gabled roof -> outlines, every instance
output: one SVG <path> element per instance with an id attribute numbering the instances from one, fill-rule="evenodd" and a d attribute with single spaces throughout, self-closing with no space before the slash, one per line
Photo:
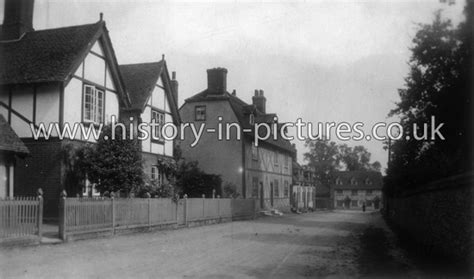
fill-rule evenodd
<path id="1" fill-rule="evenodd" d="M 139 109 L 142 113 L 160 77 L 164 75 L 163 84 L 164 82 L 165 89 L 173 117 L 179 124 L 180 120 L 177 105 L 177 100 L 175 100 L 175 96 L 172 91 L 173 89 L 170 83 L 170 79 L 165 59 L 158 62 L 132 64 L 120 65 L 119 68 L 124 81 L 125 86 L 130 98 L 131 105 L 131 109 Z"/>
<path id="2" fill-rule="evenodd" d="M 383 184 L 382 173 L 375 171 L 366 171 L 362 170 L 360 171 L 345 171 L 335 172 L 333 176 L 334 176 L 333 187 L 336 189 L 378 189 L 382 189 Z M 340 184 L 335 183 L 338 179 L 342 183 Z M 352 180 L 354 180 L 355 184 L 351 183 Z M 367 179 L 370 183 L 368 184 L 366 183 Z"/>
<path id="3" fill-rule="evenodd" d="M 4 42 L 0 42 L 0 84 L 11 84 L 62 81 L 66 80 L 72 69 L 76 61 L 80 58 L 102 26 L 103 22 L 98 23 L 68 27 L 28 32 L 19 40 Z"/>
<path id="4" fill-rule="evenodd" d="M 105 49 L 106 56 L 110 62 L 111 69 L 116 86 L 118 91 L 122 97 L 122 102 L 129 103 L 128 97 L 123 89 L 123 83 L 118 70 L 118 65 L 112 45 L 104 21 L 99 21 L 95 23 L 83 25 L 27 32 L 19 40 L 5 41 L 0 41 L 0 85 L 40 83 L 47 82 L 68 82 L 72 75 L 85 57 L 92 46 L 102 35 L 102 43 Z"/>
<path id="5" fill-rule="evenodd" d="M 140 109 L 142 110 L 145 106 L 161 74 L 163 68 L 164 60 L 158 62 L 134 64 L 119 65 L 120 70 L 127 90 L 128 91 L 131 103 L 131 108 L 136 109 Z"/>
<path id="6" fill-rule="evenodd" d="M 0 151 L 10 151 L 16 153 L 23 154 L 28 154 L 29 152 L 27 148 L 24 144 L 16 134 L 2 115 L 0 113 Z"/>
<path id="7" fill-rule="evenodd" d="M 254 114 L 255 123 L 266 123 L 270 124 L 276 114 L 263 114 L 257 110 L 255 106 L 248 104 L 236 96 L 227 92 L 223 94 L 215 94 L 209 93 L 207 89 L 185 100 L 185 103 L 215 101 L 228 101 L 236 116 L 239 122 L 241 129 L 253 129 L 255 126 L 250 124 L 250 114 Z M 290 153 L 294 154 L 296 151 L 288 140 L 283 139 L 279 134 L 276 141 L 274 140 L 272 135 L 268 140 L 260 142 L 259 144 L 268 144 Z M 245 133 L 245 136 L 251 140 L 255 137 L 253 133 Z"/>

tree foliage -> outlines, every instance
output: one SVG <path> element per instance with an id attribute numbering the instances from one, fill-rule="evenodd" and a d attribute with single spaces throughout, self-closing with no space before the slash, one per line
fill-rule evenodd
<path id="1" fill-rule="evenodd" d="M 410 71 L 405 80 L 405 87 L 399 90 L 400 100 L 388 116 L 398 116 L 406 134 L 399 140 L 392 143 L 391 150 L 391 159 L 388 166 L 386 183 L 391 193 L 425 183 L 435 179 L 466 171 L 471 168 L 472 160 L 469 153 L 472 136 L 470 77 L 472 62 L 471 52 L 473 4 L 469 0 L 465 10 L 466 20 L 454 29 L 451 22 L 442 18 L 441 12 L 436 12 L 434 20 L 431 24 L 420 24 L 419 29 L 413 40 L 412 54 L 409 63 Z M 421 128 L 424 123 L 430 124 L 434 115 L 437 123 L 444 123 L 441 130 L 444 140 L 438 138 L 434 140 L 430 137 L 423 140 L 416 140 L 412 137 L 414 124 Z M 422 134 L 422 128 L 417 133 Z M 409 140 L 405 135 L 411 135 Z"/>
<path id="2" fill-rule="evenodd" d="M 190 162 L 186 162 L 185 160 L 180 160 L 177 167 L 176 176 L 176 185 L 178 192 L 182 195 L 186 194 L 190 197 L 200 197 L 204 194 L 208 197 L 212 196 L 213 190 L 215 190 L 217 195 L 221 195 L 221 188 L 222 180 L 220 176 L 212 174 L 208 174 L 203 171 L 198 167 L 198 163 L 194 161 Z"/>
<path id="3" fill-rule="evenodd" d="M 127 193 L 135 192 L 144 186 L 144 175 L 142 167 L 142 162 L 139 141 L 135 139 L 125 139 L 118 137 L 112 140 L 112 130 L 111 126 L 105 126 L 96 145 L 92 149 L 89 156 L 88 164 L 89 166 L 87 172 L 88 178 L 92 183 L 96 183 L 96 188 L 102 193 L 107 192 L 115 192 L 119 191 Z"/>
<path id="4" fill-rule="evenodd" d="M 345 144 L 340 144 L 324 139 L 320 139 L 316 140 L 307 140 L 305 146 L 310 150 L 304 156 L 310 167 L 314 169 L 317 177 L 318 181 L 324 185 L 330 185 L 333 173 L 336 171 L 348 171 L 367 170 L 380 171 L 382 165 L 377 161 L 371 164 L 371 155 L 365 147 L 359 146 L 351 147 Z"/>

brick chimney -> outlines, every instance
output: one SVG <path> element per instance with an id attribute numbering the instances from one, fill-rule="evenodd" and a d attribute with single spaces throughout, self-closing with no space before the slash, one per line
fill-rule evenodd
<path id="1" fill-rule="evenodd" d="M 179 106 L 178 103 L 178 88 L 179 84 L 177 80 L 176 79 L 176 72 L 174 71 L 173 70 L 172 75 L 171 86 L 172 92 L 174 96 L 176 103 L 177 106 Z"/>
<path id="2" fill-rule="evenodd" d="M 4 13 L 4 19 L 0 35 L 0 40 L 13 40 L 20 39 L 23 34 L 27 32 L 34 31 L 32 21 L 33 23 L 33 18 L 34 0 L 5 0 Z"/>
<path id="3" fill-rule="evenodd" d="M 255 93 L 253 97 L 252 98 L 252 102 L 261 113 L 265 114 L 266 112 L 266 99 L 264 95 L 264 91 L 262 90 L 255 90 Z"/>
<path id="4" fill-rule="evenodd" d="M 208 92 L 211 94 L 221 95 L 225 94 L 227 90 L 226 85 L 227 69 L 223 68 L 215 68 L 211 69 L 207 69 L 208 84 Z"/>

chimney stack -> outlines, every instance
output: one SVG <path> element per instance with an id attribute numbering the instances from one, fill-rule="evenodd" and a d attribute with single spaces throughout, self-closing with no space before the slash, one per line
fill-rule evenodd
<path id="1" fill-rule="evenodd" d="M 223 95 L 225 94 L 227 90 L 226 85 L 227 69 L 223 68 L 212 68 L 214 69 L 209 69 L 207 70 L 208 82 L 208 91 L 210 94 Z"/>
<path id="2" fill-rule="evenodd" d="M 177 80 L 176 79 L 176 72 L 174 71 L 172 72 L 172 76 L 171 85 L 172 93 L 175 99 L 176 104 L 179 108 L 178 101 L 178 88 L 179 84 Z"/>
<path id="3" fill-rule="evenodd" d="M 33 18 L 34 0 L 5 0 L 4 13 L 4 19 L 1 31 L 1 36 L 0 40 L 16 40 L 21 38 L 23 34 L 27 32 L 34 31 L 33 26 Z"/>
<path id="4" fill-rule="evenodd" d="M 264 91 L 262 90 L 255 90 L 255 93 L 253 97 L 252 98 L 253 105 L 257 106 L 256 107 L 261 113 L 266 114 L 266 99 L 264 95 Z"/>

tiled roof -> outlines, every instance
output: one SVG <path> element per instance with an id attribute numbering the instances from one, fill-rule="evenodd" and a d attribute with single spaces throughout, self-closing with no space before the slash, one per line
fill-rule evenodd
<path id="1" fill-rule="evenodd" d="M 74 68 L 79 60 L 82 59 L 91 42 L 105 23 L 101 21 L 96 23 L 84 25 L 28 32 L 19 40 L 0 42 L 0 84 L 14 84 L 43 82 L 62 81 L 66 80 L 68 76 Z"/>
<path id="2" fill-rule="evenodd" d="M 382 174 L 376 171 L 342 171 L 334 173 L 334 178 L 333 185 L 334 189 L 380 189 L 381 191 L 383 185 Z M 341 182 L 341 184 L 337 184 L 336 181 L 339 179 Z M 355 183 L 350 183 L 353 179 Z"/>
<path id="3" fill-rule="evenodd" d="M 154 88 L 163 69 L 164 60 L 161 61 L 150 63 L 133 64 L 121 65 L 119 67 L 121 73 L 127 90 L 128 91 L 132 107 L 132 108 L 137 109 L 142 109 L 146 104 L 150 95 Z"/>
<path id="4" fill-rule="evenodd" d="M 256 123 L 264 123 L 262 122 L 271 123 L 268 121 L 273 121 L 273 117 L 277 114 L 261 114 L 254 105 L 250 105 L 245 102 L 236 96 L 226 92 L 223 94 L 214 94 L 210 93 L 206 90 L 205 90 L 185 100 L 186 103 L 193 102 L 198 102 L 215 101 L 224 100 L 229 102 L 239 122 L 241 129 L 252 129 L 255 127 L 250 124 L 250 113 L 254 114 Z M 279 134 L 276 141 L 274 140 L 272 135 L 268 140 L 262 142 L 294 154 L 296 151 L 288 140 L 283 139 Z M 253 139 L 255 135 L 252 133 L 244 133 L 248 138 Z M 261 130 L 259 131 L 263 133 L 265 131 Z"/>
<path id="5" fill-rule="evenodd" d="M 11 151 L 17 153 L 24 154 L 28 154 L 29 152 L 27 148 L 24 144 L 16 134 L 2 115 L 0 113 L 0 150 L 3 151 Z"/>

